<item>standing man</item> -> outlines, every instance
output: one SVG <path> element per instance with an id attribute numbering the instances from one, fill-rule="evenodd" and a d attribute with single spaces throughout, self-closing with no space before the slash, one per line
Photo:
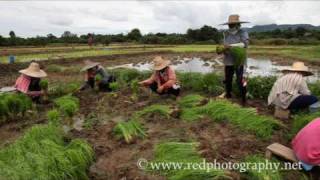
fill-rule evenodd
<path id="1" fill-rule="evenodd" d="M 228 25 L 229 29 L 228 30 L 224 32 L 224 49 L 226 49 L 224 52 L 225 77 L 225 92 L 224 96 L 227 98 L 231 98 L 232 86 L 234 72 L 236 75 L 237 79 L 237 83 L 241 96 L 242 100 L 242 104 L 246 104 L 246 82 L 243 76 L 245 69 L 246 61 L 238 65 L 235 64 L 236 58 L 231 54 L 230 49 L 233 47 L 247 48 L 249 43 L 249 36 L 247 32 L 241 29 L 240 30 L 242 22 L 243 23 L 247 23 L 249 22 L 240 21 L 239 19 L 239 15 L 230 15 L 228 20 L 229 21 L 221 25 Z"/>

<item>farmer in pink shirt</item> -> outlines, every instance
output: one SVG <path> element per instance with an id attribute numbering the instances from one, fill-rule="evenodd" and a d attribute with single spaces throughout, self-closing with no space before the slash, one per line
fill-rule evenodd
<path id="1" fill-rule="evenodd" d="M 320 165 L 320 118 L 316 118 L 318 119 L 313 120 L 302 129 L 299 132 L 292 141 L 292 146 L 295 154 L 297 158 L 302 164 L 303 168 L 308 171 L 312 169 L 314 167 L 312 166 Z"/>
<path id="2" fill-rule="evenodd" d="M 164 94 L 172 94 L 176 96 L 179 96 L 180 92 L 180 88 L 178 84 L 177 85 L 177 80 L 175 72 L 173 68 L 169 66 L 171 61 L 163 59 L 161 56 L 156 56 L 153 61 L 154 65 L 153 70 L 154 68 L 154 72 L 150 78 L 146 80 L 139 82 L 140 85 L 147 86 L 154 92 L 155 92 L 161 95 Z"/>

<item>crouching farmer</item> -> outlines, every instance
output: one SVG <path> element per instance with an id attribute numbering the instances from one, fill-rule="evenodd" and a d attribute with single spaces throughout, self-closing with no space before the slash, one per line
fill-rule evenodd
<path id="1" fill-rule="evenodd" d="M 24 69 L 19 71 L 21 74 L 18 79 L 17 78 L 14 88 L 15 86 L 16 90 L 27 95 L 31 97 L 33 101 L 39 102 L 41 96 L 44 95 L 44 91 L 41 88 L 40 84 L 41 78 L 43 78 L 47 76 L 46 72 L 40 69 L 40 67 L 38 63 L 32 62 L 29 66 L 28 68 Z"/>
<path id="2" fill-rule="evenodd" d="M 164 94 L 172 94 L 178 97 L 180 93 L 180 87 L 177 83 L 177 80 L 175 72 L 173 68 L 169 66 L 171 61 L 163 59 L 161 56 L 156 56 L 153 61 L 154 65 L 153 70 L 154 68 L 154 71 L 152 75 L 149 79 L 139 82 L 139 84 L 145 86 L 149 87 L 152 91 L 157 93 L 161 95 Z"/>
<path id="3" fill-rule="evenodd" d="M 96 86 L 98 87 L 100 91 L 107 92 L 111 91 L 110 84 L 111 82 L 115 82 L 115 77 L 111 75 L 109 75 L 105 69 L 100 64 L 100 63 L 89 61 L 85 61 L 85 67 L 80 71 L 85 72 L 86 72 L 85 77 L 85 83 L 81 86 L 80 91 L 84 90 L 88 88 L 92 88 L 92 89 Z"/>
<path id="4" fill-rule="evenodd" d="M 276 108 L 280 108 L 284 110 L 301 110 L 307 108 L 311 105 L 318 102 L 317 97 L 313 96 L 310 91 L 304 78 L 304 77 L 312 75 L 307 66 L 305 66 L 303 62 L 294 62 L 291 68 L 283 70 L 284 75 L 279 78 L 275 83 L 269 95 L 268 100 L 268 104 L 270 105 L 272 104 L 276 106 Z"/>
<path id="5" fill-rule="evenodd" d="M 292 141 L 292 145 L 295 155 L 306 171 L 310 171 L 314 166 L 316 166 L 320 165 L 320 140 L 319 142 L 320 136 L 320 118 L 316 118 L 318 119 L 313 120 L 302 129 L 299 132 Z"/>

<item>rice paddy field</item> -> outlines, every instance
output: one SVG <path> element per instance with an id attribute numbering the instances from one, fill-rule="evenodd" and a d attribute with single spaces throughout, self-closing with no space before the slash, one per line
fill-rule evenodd
<path id="1" fill-rule="evenodd" d="M 177 100 L 170 96 L 159 96 L 144 88 L 138 86 L 137 82 L 150 76 L 151 71 L 120 67 L 129 63 L 136 64 L 151 61 L 155 55 L 161 55 L 174 63 L 188 58 L 199 57 L 205 61 L 216 59 L 215 46 L 211 45 L 156 46 L 152 45 L 114 45 L 107 47 L 99 47 L 89 48 L 84 46 L 35 48 L 7 48 L 7 52 L 16 54 L 17 62 L 9 65 L 6 56 L 0 56 L 0 87 L 11 86 L 19 75 L 18 70 L 27 67 L 31 60 L 36 60 L 49 75 L 40 85 L 48 90 L 48 97 L 39 104 L 32 103 L 27 97 L 16 94 L 0 94 L 0 179 L 11 180 L 48 179 L 52 180 L 71 179 L 116 180 L 198 180 L 221 179 L 293 180 L 310 179 L 309 174 L 301 170 L 266 169 L 260 170 L 254 168 L 242 169 L 237 168 L 233 169 L 215 168 L 207 169 L 197 168 L 167 168 L 163 166 L 156 168 L 152 165 L 164 163 L 200 164 L 204 161 L 208 163 L 265 163 L 265 148 L 272 143 L 277 142 L 290 147 L 291 140 L 298 131 L 319 114 L 305 112 L 296 114 L 288 120 L 281 120 L 273 117 L 273 108 L 267 106 L 266 99 L 276 77 L 270 76 L 248 76 L 248 104 L 242 107 L 237 96 L 238 92 L 234 87 L 234 98 L 227 100 L 217 98 L 223 91 L 223 74 L 214 71 L 205 73 L 177 71 L 177 75 L 182 87 L 181 98 Z M 252 46 L 249 50 L 249 56 L 254 57 L 258 56 L 268 57 L 276 62 L 289 64 L 294 60 L 302 60 L 315 66 L 320 58 L 319 50 L 320 46 L 279 46 L 275 47 L 261 46 Z M 90 59 L 101 63 L 118 81 L 111 86 L 113 91 L 109 93 L 99 92 L 95 89 L 78 92 L 77 90 L 83 82 L 84 75 L 80 70 L 85 59 Z M 309 86 L 314 95 L 320 96 L 320 84 L 317 80 L 310 82 Z M 281 159 L 274 158 L 268 161 L 285 165 Z"/>

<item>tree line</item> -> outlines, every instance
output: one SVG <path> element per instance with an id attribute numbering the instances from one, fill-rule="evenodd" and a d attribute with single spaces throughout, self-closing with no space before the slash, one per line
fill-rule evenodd
<path id="1" fill-rule="evenodd" d="M 189 44 L 193 43 L 206 44 L 218 44 L 222 42 L 223 37 L 223 33 L 217 29 L 207 25 L 205 25 L 198 29 L 189 29 L 184 33 L 151 33 L 143 35 L 138 28 L 133 29 L 127 34 L 119 33 L 121 34 L 93 34 L 89 33 L 84 35 L 78 35 L 66 30 L 60 37 L 50 34 L 46 36 L 39 36 L 27 38 L 23 38 L 16 35 L 14 31 L 9 31 L 9 37 L 0 36 L 0 46 L 44 46 L 50 44 L 87 44 L 91 45 L 98 44 L 102 44 L 107 45 L 111 43 L 118 43 L 131 42 L 147 44 Z M 251 39 L 254 44 L 258 44 L 259 42 L 279 45 L 283 44 L 306 43 L 319 43 L 320 39 L 320 31 L 316 30 L 309 30 L 302 27 L 297 27 L 299 28 L 282 30 L 278 29 L 272 31 L 260 32 L 251 32 L 250 35 Z"/>

